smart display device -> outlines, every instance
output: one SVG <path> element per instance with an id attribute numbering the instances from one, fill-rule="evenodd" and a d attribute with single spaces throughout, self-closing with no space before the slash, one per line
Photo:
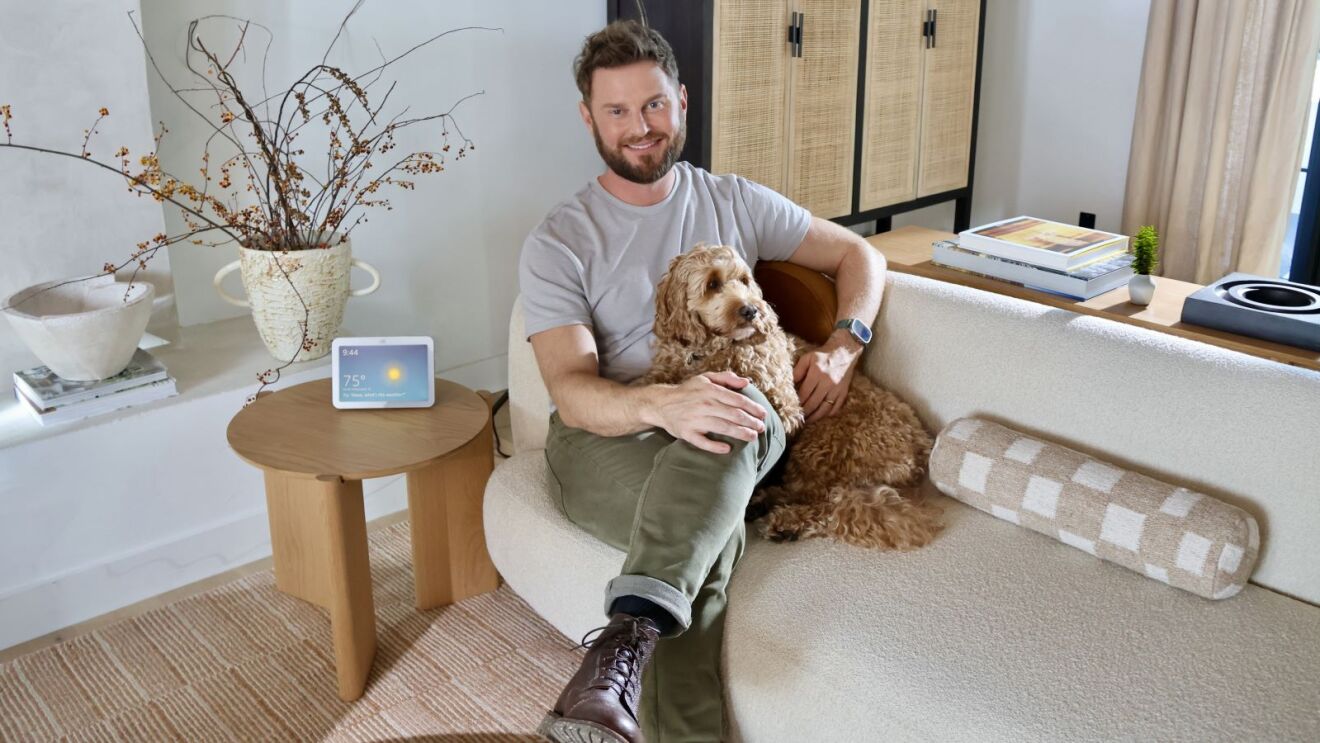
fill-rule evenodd
<path id="1" fill-rule="evenodd" d="M 405 337 L 338 337 L 332 342 L 333 398 L 334 407 L 341 409 L 431 407 L 435 402 L 433 339 L 426 336 Z"/>

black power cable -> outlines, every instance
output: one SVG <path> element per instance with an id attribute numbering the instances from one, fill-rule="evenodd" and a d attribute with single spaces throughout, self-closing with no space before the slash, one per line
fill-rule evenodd
<path id="1" fill-rule="evenodd" d="M 492 404 L 491 414 L 492 416 L 492 427 L 495 439 L 496 449 L 501 456 L 508 457 L 502 450 L 498 428 L 494 426 L 494 416 L 504 404 L 508 401 L 509 395 L 506 389 L 500 395 Z"/>

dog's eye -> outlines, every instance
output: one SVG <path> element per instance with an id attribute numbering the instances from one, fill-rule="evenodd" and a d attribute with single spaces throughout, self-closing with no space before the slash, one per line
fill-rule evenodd
<path id="1" fill-rule="evenodd" d="M 712 291 L 717 290 L 720 286 L 720 282 L 718 278 L 713 278 L 708 281 L 707 287 L 706 287 L 708 291 Z"/>

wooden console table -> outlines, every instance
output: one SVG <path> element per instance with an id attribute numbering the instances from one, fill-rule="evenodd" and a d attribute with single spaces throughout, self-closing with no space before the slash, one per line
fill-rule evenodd
<path id="1" fill-rule="evenodd" d="M 953 233 L 916 226 L 908 226 L 865 238 L 885 255 L 889 269 L 1012 296 L 1084 314 L 1140 326 L 1290 365 L 1320 371 L 1320 353 L 1304 349 L 1180 322 L 1184 299 L 1203 286 L 1164 277 L 1156 277 L 1156 289 L 1153 301 L 1146 307 L 1130 304 L 1126 285 L 1084 301 L 1023 287 L 954 270 L 931 263 L 932 243 L 956 237 Z"/>

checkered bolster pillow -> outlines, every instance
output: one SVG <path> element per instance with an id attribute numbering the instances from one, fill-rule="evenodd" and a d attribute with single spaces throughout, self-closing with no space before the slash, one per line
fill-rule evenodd
<path id="1" fill-rule="evenodd" d="M 1207 496 L 1114 466 L 1063 446 L 1038 440 L 987 420 L 965 417 L 951 422 L 938 435 L 928 466 L 932 481 L 944 493 L 967 504 L 1163 582 L 1207 598 L 1222 599 L 1238 594 L 1249 578 L 1258 555 L 1259 532 L 1256 520 L 1241 509 Z"/>

